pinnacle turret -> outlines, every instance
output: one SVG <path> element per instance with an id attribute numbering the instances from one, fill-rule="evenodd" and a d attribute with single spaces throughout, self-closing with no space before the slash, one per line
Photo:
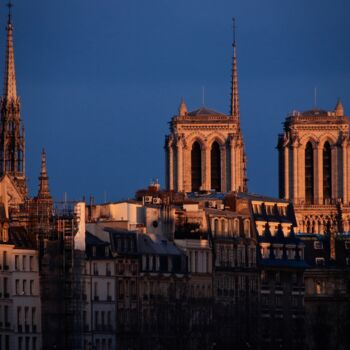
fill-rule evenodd
<path id="1" fill-rule="evenodd" d="M 13 33 L 13 27 L 11 15 L 11 8 L 13 4 L 9 3 L 9 14 L 7 28 L 7 42 L 6 57 L 6 61 L 4 81 L 4 93 L 3 98 L 8 102 L 12 101 L 16 101 L 17 97 L 16 79 L 15 68 L 14 56 Z"/>
<path id="2" fill-rule="evenodd" d="M 240 118 L 239 105 L 239 100 L 238 83 L 237 62 L 236 44 L 235 31 L 235 19 L 233 19 L 233 44 L 232 42 L 233 50 L 233 54 L 232 75 L 231 96 L 231 106 L 230 115 Z"/>
<path id="3" fill-rule="evenodd" d="M 39 179 L 39 185 L 38 198 L 41 199 L 51 199 L 51 196 L 49 188 L 47 172 L 46 161 L 46 153 L 44 149 L 42 150 L 41 159 L 41 173 Z"/>

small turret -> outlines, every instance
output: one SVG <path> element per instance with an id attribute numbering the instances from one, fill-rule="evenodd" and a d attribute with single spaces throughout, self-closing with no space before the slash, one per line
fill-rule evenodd
<path id="1" fill-rule="evenodd" d="M 344 109 L 341 99 L 339 98 L 336 105 L 335 110 L 335 115 L 338 116 L 344 116 Z"/>
<path id="2" fill-rule="evenodd" d="M 178 113 L 179 111 L 179 116 L 183 116 L 187 115 L 188 112 L 186 104 L 184 100 L 184 98 L 181 99 L 181 104 L 180 102 Z"/>

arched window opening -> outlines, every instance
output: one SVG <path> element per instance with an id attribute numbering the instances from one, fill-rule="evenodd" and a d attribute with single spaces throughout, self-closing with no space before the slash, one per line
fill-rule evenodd
<path id="1" fill-rule="evenodd" d="M 211 151 L 211 189 L 216 190 L 214 191 L 220 192 L 221 190 L 221 161 L 220 148 L 219 143 L 215 142 L 212 144 Z"/>
<path id="2" fill-rule="evenodd" d="M 219 221 L 220 220 L 216 219 L 214 221 L 214 232 L 216 236 L 219 232 Z"/>
<path id="3" fill-rule="evenodd" d="M 198 142 L 194 142 L 192 146 L 191 155 L 191 176 L 192 180 L 191 182 L 192 192 L 198 192 L 200 189 L 202 181 L 201 170 L 201 148 L 199 143 Z"/>
<path id="4" fill-rule="evenodd" d="M 250 238 L 250 222 L 249 220 L 245 220 L 244 225 L 244 233 L 247 238 Z"/>
<path id="5" fill-rule="evenodd" d="M 309 141 L 306 146 L 305 153 L 305 192 L 306 200 L 307 204 L 312 204 L 314 201 L 314 168 L 313 149 L 312 145 Z"/>
<path id="6" fill-rule="evenodd" d="M 331 170 L 332 172 L 331 165 L 332 161 L 331 156 L 331 148 L 330 143 L 326 142 L 323 149 L 323 195 L 325 203 L 329 203 L 332 197 L 332 177 Z"/>

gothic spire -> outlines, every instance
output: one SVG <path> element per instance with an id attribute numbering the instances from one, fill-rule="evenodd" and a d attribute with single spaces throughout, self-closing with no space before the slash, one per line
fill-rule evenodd
<path id="1" fill-rule="evenodd" d="M 39 179 L 39 185 L 38 198 L 41 199 L 51 199 L 51 196 L 49 188 L 47 172 L 46 163 L 46 154 L 44 149 L 42 150 L 41 159 L 41 173 Z"/>
<path id="2" fill-rule="evenodd" d="M 8 6 L 9 10 L 7 28 L 7 38 L 6 61 L 5 71 L 4 84 L 4 99 L 8 102 L 12 100 L 15 101 L 17 98 L 16 80 L 15 67 L 14 57 L 13 34 L 13 30 L 11 10 L 13 5 L 10 0 L 7 6 Z"/>
<path id="3" fill-rule="evenodd" d="M 231 96 L 231 106 L 230 115 L 235 116 L 239 119 L 240 115 L 239 108 L 239 102 L 238 83 L 237 64 L 236 43 L 236 31 L 235 18 L 233 18 L 233 44 L 232 42 L 233 50 L 233 54 L 232 75 Z"/>

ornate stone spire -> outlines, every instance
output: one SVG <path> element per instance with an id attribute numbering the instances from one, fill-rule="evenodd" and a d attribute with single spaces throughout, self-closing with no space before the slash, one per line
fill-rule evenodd
<path id="1" fill-rule="evenodd" d="M 41 173 L 39 179 L 39 185 L 38 198 L 41 199 L 51 199 L 51 196 L 49 188 L 47 172 L 46 163 L 46 154 L 44 149 L 42 150 L 41 159 Z"/>
<path id="2" fill-rule="evenodd" d="M 235 116 L 239 118 L 240 116 L 239 107 L 239 103 L 238 82 L 237 64 L 236 43 L 236 32 L 235 20 L 233 17 L 233 44 L 232 42 L 233 50 L 233 56 L 232 75 L 231 96 L 231 106 L 230 115 Z"/>
<path id="3" fill-rule="evenodd" d="M 20 101 L 17 95 L 14 56 L 13 33 L 12 19 L 11 10 L 13 5 L 10 1 L 8 4 L 9 10 L 7 29 L 7 40 L 4 85 L 4 92 L 1 99 L 0 108 L 1 119 L 0 124 L 0 176 L 3 176 L 5 173 L 13 179 L 22 193 L 27 196 L 27 187 L 25 173 L 25 142 L 24 129 L 21 122 L 20 111 Z"/>
<path id="4" fill-rule="evenodd" d="M 186 104 L 184 100 L 184 97 L 183 99 L 182 97 L 181 102 L 179 106 L 178 113 L 179 111 L 179 116 L 185 116 L 187 113 L 188 112 Z"/>
<path id="5" fill-rule="evenodd" d="M 4 99 L 8 102 L 12 101 L 16 101 L 17 97 L 16 81 L 15 66 L 14 57 L 13 34 L 13 29 L 11 11 L 12 6 L 13 6 L 11 2 L 8 3 L 9 11 L 7 29 L 7 39 L 6 62 L 5 70 L 4 85 Z"/>
<path id="6" fill-rule="evenodd" d="M 337 116 L 344 116 L 344 109 L 341 99 L 339 98 L 336 105 L 335 110 L 336 117 Z"/>

